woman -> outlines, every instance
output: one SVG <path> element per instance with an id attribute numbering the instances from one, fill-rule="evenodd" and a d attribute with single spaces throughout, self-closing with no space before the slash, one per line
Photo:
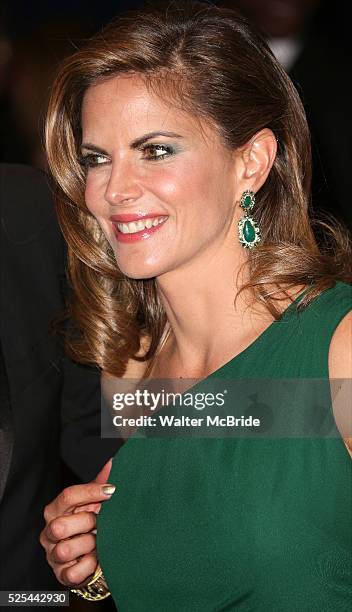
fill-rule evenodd
<path id="1" fill-rule="evenodd" d="M 53 89 L 47 123 L 47 147 L 50 166 L 58 187 L 58 214 L 70 251 L 69 270 L 75 297 L 70 310 L 82 333 L 69 342 L 75 359 L 97 365 L 103 371 L 103 380 L 115 379 L 316 379 L 350 378 L 351 345 L 345 342 L 351 329 L 350 245 L 345 230 L 336 224 L 309 220 L 310 160 L 309 136 L 304 112 L 296 90 L 263 41 L 238 14 L 199 3 L 140 13 L 120 18 L 64 64 Z M 45 509 L 47 525 L 40 538 L 59 581 L 72 586 L 93 583 L 93 591 L 106 587 L 96 571 L 95 515 L 104 499 L 97 527 L 97 554 L 119 611 L 312 610 L 346 609 L 350 595 L 348 538 L 351 534 L 350 464 L 347 431 L 344 436 L 255 438 L 129 438 L 114 460 L 107 489 L 96 483 L 68 489 Z M 333 420 L 330 394 L 324 418 Z M 335 417 L 341 404 L 336 400 L 333 406 Z"/>

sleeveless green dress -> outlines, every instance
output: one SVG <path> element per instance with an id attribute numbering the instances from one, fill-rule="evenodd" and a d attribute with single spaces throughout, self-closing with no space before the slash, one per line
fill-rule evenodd
<path id="1" fill-rule="evenodd" d="M 119 612 L 296 612 L 343 612 L 352 609 L 352 462 L 340 436 L 331 437 L 223 438 L 130 438 L 115 456 L 109 481 L 118 487 L 111 499 L 104 503 L 98 518 L 97 537 L 98 556 L 106 579 Z M 352 308 L 352 286 L 338 281 L 334 287 L 323 292 L 309 307 L 298 313 L 295 308 L 300 296 L 286 310 L 280 320 L 272 323 L 250 346 L 210 376 L 226 378 L 316 378 L 328 380 L 328 351 L 332 335 L 339 322 Z M 334 422 L 330 396 L 326 418 Z"/>

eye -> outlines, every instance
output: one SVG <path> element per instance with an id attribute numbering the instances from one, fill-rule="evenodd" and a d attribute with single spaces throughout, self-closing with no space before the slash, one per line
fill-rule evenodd
<path id="1" fill-rule="evenodd" d="M 86 169 L 107 163 L 109 160 L 103 155 L 96 153 L 90 153 L 80 156 L 78 159 L 79 164 L 86 168 Z"/>
<path id="2" fill-rule="evenodd" d="M 147 144 L 143 146 L 142 145 L 141 149 L 143 153 L 143 158 L 147 160 L 156 161 L 163 159 L 172 155 L 176 152 L 173 147 L 169 145 L 155 144 Z"/>

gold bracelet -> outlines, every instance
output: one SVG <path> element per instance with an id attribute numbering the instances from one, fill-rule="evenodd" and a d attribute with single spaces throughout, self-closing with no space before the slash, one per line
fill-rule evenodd
<path id="1" fill-rule="evenodd" d="M 92 578 L 87 585 L 79 588 L 71 588 L 70 591 L 82 597 L 86 600 L 91 601 L 100 601 L 106 598 L 111 594 L 106 585 L 102 570 L 99 563 Z"/>

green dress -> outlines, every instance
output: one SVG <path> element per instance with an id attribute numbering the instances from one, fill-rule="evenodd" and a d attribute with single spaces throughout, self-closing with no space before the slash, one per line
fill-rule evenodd
<path id="1" fill-rule="evenodd" d="M 109 482 L 116 484 L 117 490 L 110 500 L 104 503 L 98 519 L 97 545 L 98 555 L 106 579 L 119 612 L 228 612 L 232 611 L 285 612 L 344 612 L 352 608 L 352 463 L 340 435 L 333 436 L 257 438 L 253 437 L 186 438 L 130 438 L 115 456 Z M 299 298 L 246 349 L 210 376 L 223 378 L 328 379 L 328 351 L 332 335 L 339 322 L 352 308 L 352 286 L 338 281 L 334 287 L 325 291 L 300 313 L 294 308 Z M 334 423 L 330 395 L 326 418 Z"/>

